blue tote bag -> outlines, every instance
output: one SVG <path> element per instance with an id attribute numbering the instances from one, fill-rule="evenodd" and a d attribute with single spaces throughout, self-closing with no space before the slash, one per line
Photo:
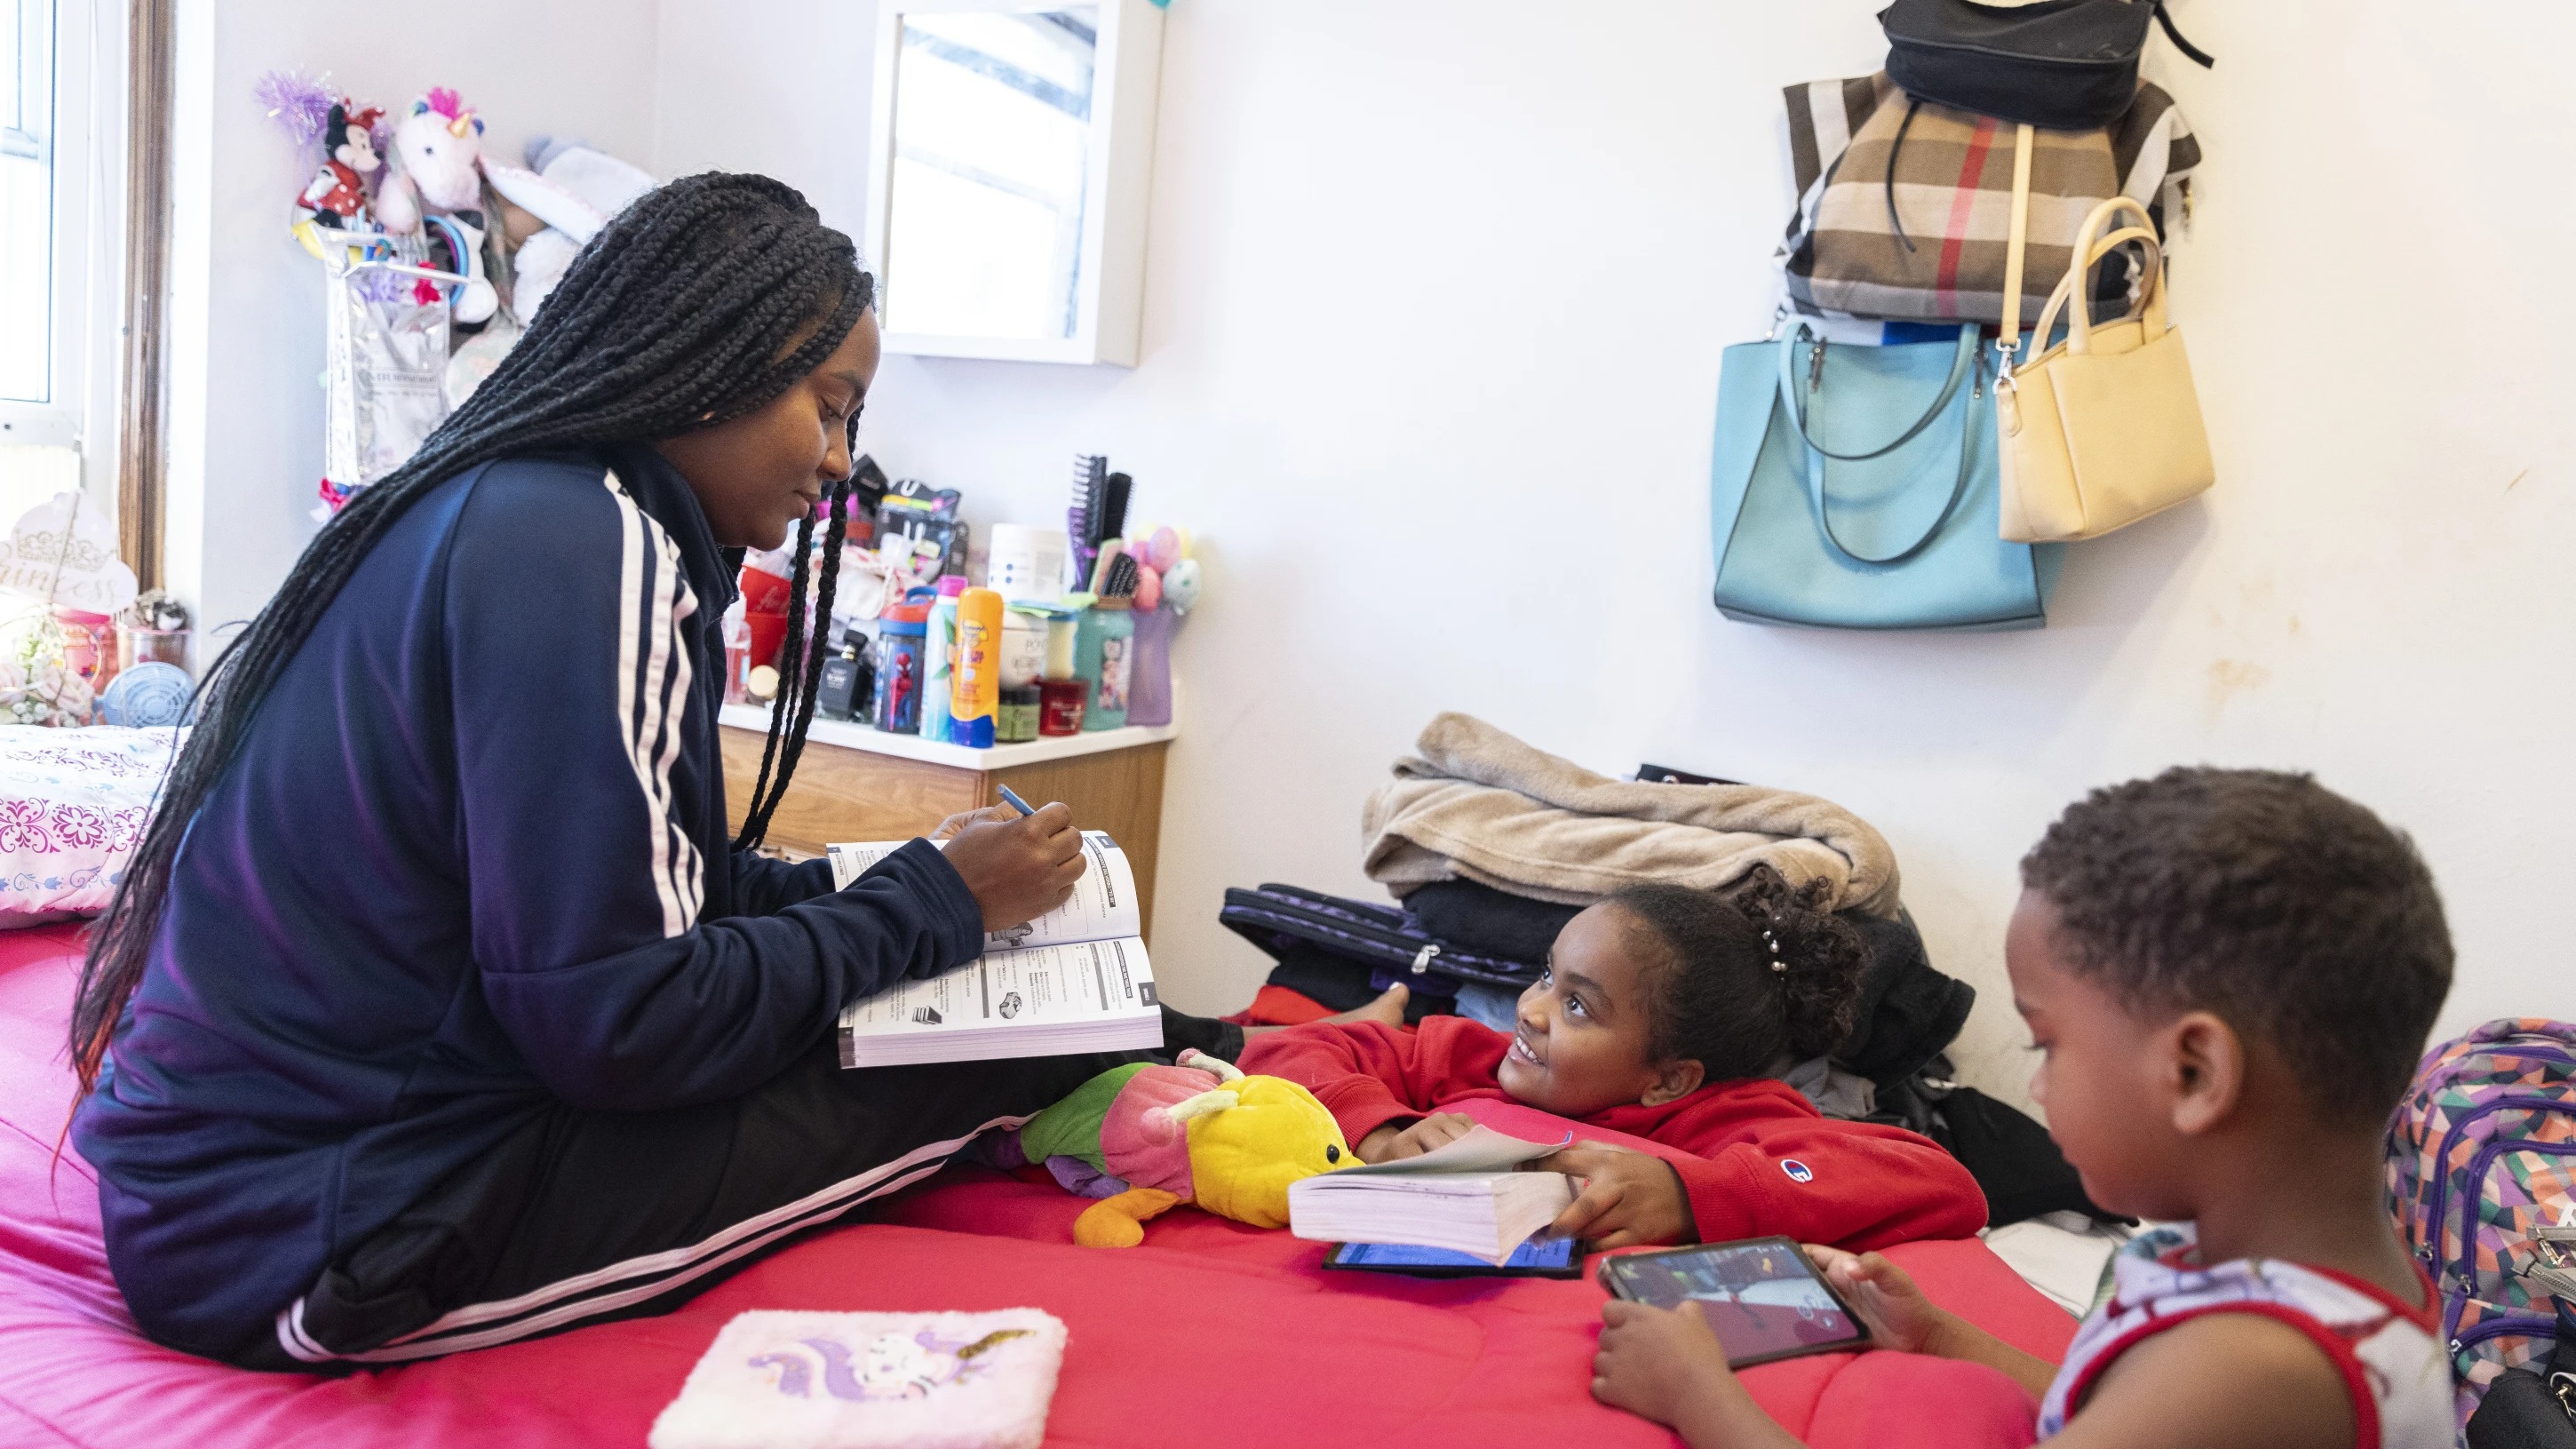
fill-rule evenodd
<path id="1" fill-rule="evenodd" d="M 2010 543 L 1999 539 L 1999 475 L 1993 404 L 1977 328 L 1971 323 L 1938 341 L 1828 345 L 1800 321 L 1776 339 L 1732 346 L 1724 354 L 1712 475 L 1712 522 L 1717 563 L 1715 603 L 1728 618 L 1751 623 L 1873 630 L 2000 630 L 2042 626 L 2063 546 Z"/>

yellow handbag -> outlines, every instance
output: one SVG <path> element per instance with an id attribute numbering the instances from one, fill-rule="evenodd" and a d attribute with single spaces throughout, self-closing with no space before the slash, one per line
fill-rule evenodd
<path id="1" fill-rule="evenodd" d="M 2027 346 L 2039 350 L 2064 306 L 2071 317 L 2065 340 L 2016 366 L 2018 276 L 2009 281 L 2002 347 L 2009 349 L 1996 388 L 2001 494 L 2000 537 L 2015 542 L 2070 541 L 2100 537 L 2211 488 L 2215 472 L 2181 333 L 2167 324 L 2161 249 L 2144 206 L 2129 197 L 2113 197 L 2094 208 L 2078 231 L 2070 269 L 2049 300 Z M 2137 302 L 2125 318 L 2096 326 L 2091 319 L 2087 279 L 2093 265 L 2132 241 L 2142 246 L 2145 264 Z M 2010 269 L 2018 273 L 2024 190 L 2017 184 Z M 2125 211 L 2141 223 L 2095 237 Z M 2027 169 L 2026 146 L 2016 171 Z"/>

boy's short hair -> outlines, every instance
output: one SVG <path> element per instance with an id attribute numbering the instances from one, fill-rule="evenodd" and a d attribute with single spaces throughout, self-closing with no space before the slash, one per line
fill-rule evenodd
<path id="1" fill-rule="evenodd" d="M 2265 1042 L 2306 1082 L 2321 1117 L 2354 1122 L 2385 1119 L 2403 1096 L 2452 979 L 2453 949 L 2435 882 L 2409 839 L 2360 805 L 2323 788 L 2309 774 L 2178 766 L 2155 777 L 2100 789 L 2066 810 L 2021 862 L 2022 883 L 2055 907 L 2057 940 L 2073 968 L 2137 1009 L 2211 1009 L 2241 1032 Z"/>

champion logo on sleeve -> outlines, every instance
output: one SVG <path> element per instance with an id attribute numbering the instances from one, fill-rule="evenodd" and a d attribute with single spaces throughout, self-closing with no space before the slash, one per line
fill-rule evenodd
<path id="1" fill-rule="evenodd" d="M 1809 1183 L 1814 1175 L 1811 1169 L 1804 1163 L 1796 1159 L 1783 1159 L 1780 1164 L 1782 1171 L 1794 1182 L 1801 1184 Z"/>

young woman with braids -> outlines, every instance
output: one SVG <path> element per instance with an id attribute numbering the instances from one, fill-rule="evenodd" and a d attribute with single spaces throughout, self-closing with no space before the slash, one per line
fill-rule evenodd
<path id="1" fill-rule="evenodd" d="M 1520 997 L 1516 1032 L 1505 1034 L 1459 1016 L 1427 1016 L 1411 1035 L 1376 1023 L 1310 1024 L 1255 1036 L 1241 1066 L 1306 1084 L 1333 1113 L 1360 1158 L 1373 1163 L 1422 1153 L 1465 1134 L 1474 1119 L 1438 1109 L 1475 1098 L 1511 1101 L 1680 1150 L 1667 1158 L 1599 1144 L 1578 1144 L 1539 1163 L 1586 1179 L 1581 1193 L 1549 1230 L 1615 1247 L 1783 1234 L 1858 1251 L 1916 1239 L 1972 1236 L 1986 1224 L 1986 1204 L 1973 1178 L 1936 1143 L 1893 1127 L 1825 1119 L 1777 1074 L 1842 1042 L 1857 1010 L 1862 949 L 1856 934 L 1819 907 L 1817 890 L 1797 891 L 1765 866 L 1728 894 L 1661 885 L 1633 886 L 1578 914 L 1556 938 L 1547 973 Z"/>
<path id="2" fill-rule="evenodd" d="M 856 419 L 879 358 L 871 285 L 851 245 L 787 187 L 760 177 L 707 174 L 651 192 L 594 238 L 500 368 L 407 464 L 364 490 L 320 534 L 208 682 L 203 711 L 87 958 L 69 1043 L 84 1089 L 71 1136 L 98 1172 L 109 1259 L 138 1324 L 160 1343 L 249 1366 L 290 1368 L 426 1357 L 675 1303 L 780 1239 L 920 1176 L 993 1119 L 1040 1109 L 1110 1062 L 1100 1057 L 842 1072 L 829 1029 L 842 1005 L 971 959 L 985 931 L 1030 919 L 1063 901 L 1083 866 L 1067 811 L 950 821 L 945 853 L 916 841 L 840 892 L 823 862 L 790 867 L 752 853 L 797 767 L 827 641 L 788 668 L 744 829 L 729 840 L 716 723 L 723 684 L 718 626 L 742 549 L 797 541 L 799 606 L 817 506 L 829 502 L 814 613 L 829 617 Z M 1178 1018 L 1169 1042 L 1234 1055 L 1241 1038 Z"/>

